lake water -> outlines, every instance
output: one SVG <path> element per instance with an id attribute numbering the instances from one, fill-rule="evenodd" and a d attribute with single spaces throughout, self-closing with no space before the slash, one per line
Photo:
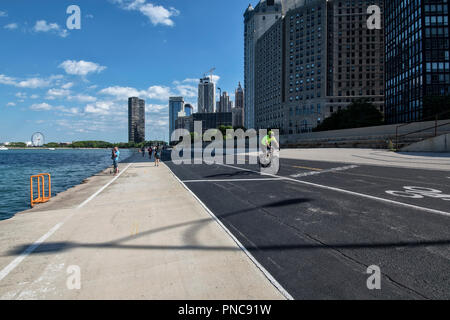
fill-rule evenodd
<path id="1" fill-rule="evenodd" d="M 111 154 L 110 150 L 106 149 L 102 150 L 14 150 L 0 151 L 0 220 L 8 219 L 12 217 L 17 213 L 30 208 L 30 176 L 41 173 L 50 173 L 52 178 L 52 196 L 53 196 L 81 183 L 87 178 L 103 170 L 112 165 Z M 120 162 L 124 160 L 131 155 L 132 151 L 128 150 L 121 150 Z"/>

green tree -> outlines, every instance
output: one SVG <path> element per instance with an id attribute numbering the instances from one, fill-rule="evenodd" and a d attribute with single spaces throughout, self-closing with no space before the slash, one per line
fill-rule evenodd
<path id="1" fill-rule="evenodd" d="M 26 143 L 22 142 L 13 142 L 9 144 L 9 147 L 16 148 L 23 148 L 27 147 Z"/>
<path id="2" fill-rule="evenodd" d="M 316 128 L 312 131 L 324 131 L 345 129 L 366 127 L 383 125 L 384 123 L 383 114 L 371 103 L 366 100 L 363 99 L 357 100 L 352 103 L 345 109 L 340 110 L 334 113 L 329 117 L 327 118 Z"/>
<path id="3" fill-rule="evenodd" d="M 60 146 L 60 144 L 58 143 L 51 142 L 46 144 L 45 143 L 44 147 L 49 148 L 59 148 Z"/>
<path id="4" fill-rule="evenodd" d="M 72 148 L 111 148 L 114 146 L 111 143 L 103 141 L 78 141 L 72 143 Z"/>

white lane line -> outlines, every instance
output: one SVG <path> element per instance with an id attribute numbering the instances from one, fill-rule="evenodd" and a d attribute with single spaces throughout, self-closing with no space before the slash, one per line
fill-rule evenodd
<path id="1" fill-rule="evenodd" d="M 286 180 L 283 178 L 262 178 L 258 179 L 222 179 L 214 180 L 210 179 L 198 180 L 185 180 L 181 182 L 188 183 L 193 183 L 212 182 L 245 182 L 264 181 L 275 181 Z"/>
<path id="2" fill-rule="evenodd" d="M 170 166 L 165 165 L 169 170 L 178 182 L 192 195 L 209 214 L 215 221 L 231 238 L 255 265 L 265 276 L 271 283 L 286 299 L 291 300 L 295 300 L 283 287 L 254 257 L 244 246 L 229 230 L 217 217 L 195 194 L 195 193 L 188 188 L 186 184 L 181 181 L 169 167 Z"/>
<path id="3" fill-rule="evenodd" d="M 57 231 L 63 224 L 64 223 L 59 223 L 43 236 L 26 249 L 21 255 L 16 258 L 7 266 L 1 271 L 0 272 L 0 281 L 1 281 L 12 271 L 30 254 L 34 251 L 45 241 Z"/>
<path id="4" fill-rule="evenodd" d="M 297 174 L 291 175 L 292 178 L 297 178 L 310 176 L 319 175 L 326 173 L 330 173 L 344 171 L 349 170 L 360 167 L 356 165 L 351 165 L 349 166 L 341 167 L 329 169 L 325 169 L 320 171 L 308 172 L 301 173 Z"/>
<path id="5" fill-rule="evenodd" d="M 407 207 L 413 209 L 431 213 L 440 215 L 450 217 L 450 212 L 447 212 L 433 209 L 404 203 L 387 199 L 369 195 L 360 193 L 338 188 L 327 186 L 309 182 L 304 181 L 291 178 L 283 177 L 285 181 L 289 181 L 301 184 L 312 186 L 319 188 L 325 189 L 348 194 L 369 199 L 383 202 L 400 206 Z M 282 177 L 275 175 L 269 174 L 247 169 L 245 169 L 234 166 L 222 164 L 217 164 L 219 165 L 236 169 L 244 171 L 257 173 L 262 175 L 276 177 Z"/>
<path id="6" fill-rule="evenodd" d="M 6 277 L 28 256 L 32 253 L 43 243 L 49 238 L 58 230 L 72 217 L 83 207 L 97 196 L 115 181 L 133 164 L 129 164 L 122 172 L 113 179 L 98 191 L 94 195 L 90 197 L 79 206 L 76 209 L 73 213 L 68 216 L 61 222 L 56 225 L 48 232 L 38 240 L 31 245 L 23 252 L 8 265 L 0 271 L 0 282 Z"/>
<path id="7" fill-rule="evenodd" d="M 120 172 L 117 176 L 104 186 L 100 189 L 94 194 L 78 206 L 77 209 L 81 209 L 82 208 L 88 203 L 91 201 L 101 193 L 108 187 L 118 179 L 132 164 L 131 162 L 127 167 Z"/>

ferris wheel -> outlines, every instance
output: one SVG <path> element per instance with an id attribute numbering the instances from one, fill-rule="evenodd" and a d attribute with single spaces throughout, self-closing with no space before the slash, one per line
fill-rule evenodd
<path id="1" fill-rule="evenodd" d="M 45 139 L 43 134 L 39 132 L 32 134 L 32 136 L 31 141 L 33 146 L 36 147 L 42 147 L 44 145 L 45 141 Z"/>

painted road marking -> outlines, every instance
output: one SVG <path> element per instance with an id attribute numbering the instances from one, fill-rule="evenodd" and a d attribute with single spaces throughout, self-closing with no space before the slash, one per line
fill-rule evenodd
<path id="1" fill-rule="evenodd" d="M 426 197 L 436 198 L 441 199 L 445 201 L 450 201 L 450 195 L 446 194 L 445 194 L 440 190 L 422 187 L 408 186 L 404 186 L 405 191 L 386 191 L 386 193 L 394 196 L 410 198 L 418 199 L 422 199 Z"/>
<path id="2" fill-rule="evenodd" d="M 132 164 L 131 162 L 127 167 L 123 170 L 115 177 L 108 183 L 100 189 L 94 194 L 77 207 L 77 209 L 81 209 L 82 208 L 88 203 L 91 201 L 101 193 L 108 187 L 118 179 Z"/>
<path id="3" fill-rule="evenodd" d="M 207 180 L 185 180 L 181 182 L 188 183 L 195 183 L 212 182 L 210 183 L 217 182 L 246 182 L 265 181 L 275 181 L 286 180 L 283 178 L 261 178 L 257 179 L 231 179 Z"/>
<path id="4" fill-rule="evenodd" d="M 64 223 L 59 223 L 43 236 L 26 249 L 21 255 L 16 258 L 7 266 L 0 272 L 0 281 L 1 281 L 12 271 L 30 254 L 34 251 L 44 242 L 56 232 L 63 224 Z"/>
<path id="5" fill-rule="evenodd" d="M 414 205 L 409 204 L 391 200 L 383 198 L 360 193 L 338 188 L 322 185 L 305 181 L 289 178 L 283 177 L 285 181 L 289 181 L 297 183 L 302 184 L 333 191 L 352 195 L 369 199 L 387 203 L 396 205 L 406 207 L 417 210 L 427 212 L 444 216 L 450 217 L 450 212 L 447 212 L 433 209 Z M 248 169 L 244 169 L 239 167 L 223 164 L 217 164 L 219 165 L 236 169 L 243 171 L 252 172 L 267 176 L 280 177 L 276 175 L 266 174 L 256 171 Z"/>
<path id="6" fill-rule="evenodd" d="M 301 166 L 291 166 L 294 168 L 309 170 L 314 171 L 322 171 L 323 169 L 314 168 Z"/>
<path id="7" fill-rule="evenodd" d="M 188 188 L 186 184 L 181 181 L 170 168 L 166 164 L 166 166 L 178 182 L 191 194 L 208 213 L 213 219 L 231 238 L 255 265 L 265 276 L 271 283 L 286 299 L 291 300 L 295 300 L 287 291 L 254 257 L 244 246 L 229 230 L 217 217 L 196 195 L 193 191 Z"/>
<path id="8" fill-rule="evenodd" d="M 312 172 L 308 172 L 291 175 L 292 178 L 297 178 L 310 176 L 322 174 L 326 173 L 330 173 L 344 171 L 360 167 L 355 165 L 349 165 L 351 166 L 340 167 L 336 168 L 328 169 Z"/>
<path id="9" fill-rule="evenodd" d="M 98 191 L 94 195 L 90 197 L 79 206 L 68 216 L 61 222 L 56 225 L 48 232 L 38 240 L 31 245 L 23 252 L 8 265 L 0 271 L 0 282 L 6 277 L 22 262 L 32 253 L 43 243 L 49 238 L 67 222 L 71 218 L 78 213 L 80 209 L 97 196 L 115 181 L 133 164 L 131 162 L 122 172 L 113 179 Z"/>

